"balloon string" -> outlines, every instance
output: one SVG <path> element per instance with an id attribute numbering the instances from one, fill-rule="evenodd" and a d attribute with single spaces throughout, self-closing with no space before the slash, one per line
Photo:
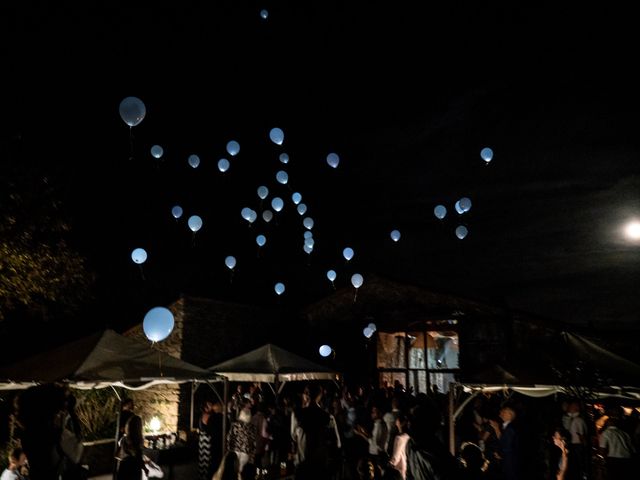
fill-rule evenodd
<path id="1" fill-rule="evenodd" d="M 130 141 L 130 156 L 129 160 L 133 160 L 134 158 L 134 153 L 133 134 L 132 128 L 130 125 L 130 133 L 129 137 Z"/>
<path id="2" fill-rule="evenodd" d="M 139 266 L 139 270 L 141 275 L 142 280 L 145 281 L 146 281 L 145 274 L 144 276 L 143 268 L 141 264 L 137 265 Z"/>
<path id="3" fill-rule="evenodd" d="M 163 377 L 162 366 L 162 361 L 161 352 L 158 348 L 159 369 L 160 373 L 160 377 Z"/>
<path id="4" fill-rule="evenodd" d="M 192 237 L 192 245 L 191 243 L 192 248 L 195 247 L 196 233 L 197 232 L 193 232 Z"/>
<path id="5" fill-rule="evenodd" d="M 336 288 L 336 287 L 333 281 L 331 281 L 332 287 L 335 292 Z"/>
<path id="6" fill-rule="evenodd" d="M 355 290 L 354 299 L 354 303 L 356 303 L 357 299 L 357 297 L 358 289 Z"/>
<path id="7" fill-rule="evenodd" d="M 233 270 L 231 270 L 230 273 L 230 284 L 232 284 L 233 280 Z"/>

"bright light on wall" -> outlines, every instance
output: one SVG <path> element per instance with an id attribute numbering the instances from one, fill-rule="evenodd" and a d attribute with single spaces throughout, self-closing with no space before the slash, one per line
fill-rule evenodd
<path id="1" fill-rule="evenodd" d="M 625 235 L 629 240 L 636 241 L 640 241 L 640 221 L 630 221 L 625 227 L 624 232 L 625 230 Z"/>
<path id="2" fill-rule="evenodd" d="M 153 417 L 152 417 L 149 423 L 149 430 L 155 434 L 159 432 L 162 426 L 160 418 L 156 416 L 155 416 Z"/>

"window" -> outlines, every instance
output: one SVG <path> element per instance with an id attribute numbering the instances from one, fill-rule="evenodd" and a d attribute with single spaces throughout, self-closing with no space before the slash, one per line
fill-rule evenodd
<path id="1" fill-rule="evenodd" d="M 448 392 L 449 384 L 455 381 L 454 375 L 459 368 L 459 342 L 458 333 L 453 330 L 437 330 L 438 327 L 452 328 L 457 322 L 442 321 L 436 325 L 432 323 L 427 326 L 425 330 L 414 329 L 406 332 L 377 332 L 377 365 L 380 376 L 380 384 L 390 386 L 399 381 L 404 387 L 411 388 L 414 393 L 423 393 L 436 388 L 440 393 Z"/>

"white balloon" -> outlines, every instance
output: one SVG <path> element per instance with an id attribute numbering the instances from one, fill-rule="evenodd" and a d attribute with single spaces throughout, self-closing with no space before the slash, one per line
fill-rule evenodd
<path id="1" fill-rule="evenodd" d="M 175 219 L 179 219 L 183 214 L 183 209 L 178 205 L 177 205 L 173 207 L 171 211 L 172 215 Z"/>
<path id="2" fill-rule="evenodd" d="M 272 200 L 271 205 L 273 209 L 277 212 L 279 212 L 283 209 L 284 204 L 283 200 L 279 197 L 274 197 Z"/>
<path id="3" fill-rule="evenodd" d="M 308 254 L 311 254 L 313 250 L 313 246 L 310 246 L 305 243 L 305 245 L 303 247 L 304 252 Z"/>
<path id="4" fill-rule="evenodd" d="M 288 163 L 290 159 L 288 154 L 286 153 L 281 153 L 279 156 L 279 161 L 284 164 L 286 164 Z"/>
<path id="5" fill-rule="evenodd" d="M 253 210 L 250 211 L 248 222 L 253 223 L 257 220 L 257 212 L 256 212 Z"/>
<path id="6" fill-rule="evenodd" d="M 238 154 L 240 150 L 240 144 L 236 141 L 232 140 L 227 143 L 226 148 L 226 149 L 229 154 L 229 155 L 234 156 Z"/>
<path id="7" fill-rule="evenodd" d="M 225 265 L 231 270 L 233 270 L 235 268 L 236 264 L 236 258 L 233 256 L 227 256 L 225 259 Z"/>
<path id="8" fill-rule="evenodd" d="M 256 237 L 256 241 L 257 245 L 261 247 L 265 245 L 266 243 L 266 237 L 263 235 L 259 235 Z"/>
<path id="9" fill-rule="evenodd" d="M 306 238 L 304 239 L 313 238 L 313 233 L 310 231 L 308 230 L 304 232 L 304 238 Z"/>
<path id="10" fill-rule="evenodd" d="M 276 177 L 277 181 L 283 185 L 288 183 L 288 176 L 287 172 L 281 170 L 277 172 Z"/>
<path id="11" fill-rule="evenodd" d="M 343 255 L 346 260 L 349 261 L 353 258 L 354 254 L 354 250 L 352 248 L 348 247 L 343 250 Z"/>
<path id="12" fill-rule="evenodd" d="M 434 209 L 434 215 L 439 219 L 444 219 L 447 213 L 447 210 L 445 206 L 441 205 L 437 205 Z"/>
<path id="13" fill-rule="evenodd" d="M 223 158 L 218 161 L 218 167 L 219 171 L 224 173 L 225 172 L 230 168 L 230 163 L 227 159 Z"/>
<path id="14" fill-rule="evenodd" d="M 285 290 L 285 286 L 283 283 L 277 282 L 279 283 L 276 283 L 274 288 L 277 295 L 282 295 L 282 292 L 283 294 Z"/>
<path id="15" fill-rule="evenodd" d="M 377 325 L 376 327 L 375 323 L 369 323 L 367 327 L 371 329 L 374 333 L 377 329 Z"/>
<path id="16" fill-rule="evenodd" d="M 490 148 L 486 147 L 481 150 L 480 155 L 483 160 L 487 163 L 488 163 L 492 160 L 493 156 L 493 150 Z"/>
<path id="17" fill-rule="evenodd" d="M 460 203 L 459 199 L 455 204 L 454 207 L 457 213 L 459 214 L 463 214 L 464 212 L 460 204 Z"/>
<path id="18" fill-rule="evenodd" d="M 310 230 L 313 228 L 314 224 L 314 220 L 310 217 L 306 217 L 303 221 L 303 225 L 306 229 Z"/>
<path id="19" fill-rule="evenodd" d="M 398 242 L 401 237 L 401 235 L 400 231 L 396 230 L 393 230 L 390 235 L 392 240 L 395 242 Z"/>
<path id="20" fill-rule="evenodd" d="M 158 145 L 154 145 L 151 149 L 151 154 L 154 158 L 159 159 L 163 156 L 163 149 L 162 147 Z"/>
<path id="21" fill-rule="evenodd" d="M 194 169 L 198 167 L 200 163 L 200 160 L 198 156 L 194 154 L 189 156 L 188 161 L 189 165 Z"/>
<path id="22" fill-rule="evenodd" d="M 171 333 L 174 327 L 174 317 L 169 309 L 162 307 L 155 307 L 148 311 L 143 320 L 143 331 L 148 339 L 153 342 L 158 342 L 167 338 Z"/>
<path id="23" fill-rule="evenodd" d="M 301 194 L 297 192 L 294 192 L 292 195 L 292 200 L 295 205 L 298 205 L 300 202 L 302 198 Z"/>
<path id="24" fill-rule="evenodd" d="M 303 203 L 300 203 L 297 207 L 297 213 L 298 211 L 299 215 L 303 215 L 305 214 L 307 210 L 307 206 Z"/>
<path id="25" fill-rule="evenodd" d="M 361 274 L 355 273 L 357 274 L 352 275 L 351 280 L 352 285 L 357 289 L 361 287 L 363 283 L 363 277 Z"/>
<path id="26" fill-rule="evenodd" d="M 251 217 L 253 216 L 251 215 L 252 209 L 246 207 L 241 210 L 241 215 L 244 220 L 249 221 L 250 221 Z"/>
<path id="27" fill-rule="evenodd" d="M 134 263 L 139 264 L 143 264 L 147 259 L 147 252 L 142 248 L 137 248 L 132 251 L 131 256 L 132 259 Z"/>
<path id="28" fill-rule="evenodd" d="M 371 338 L 374 332 L 370 327 L 365 327 L 363 330 L 363 335 L 367 338 Z"/>
<path id="29" fill-rule="evenodd" d="M 327 275 L 328 280 L 332 281 L 331 282 L 335 281 L 335 280 L 337 276 L 336 272 L 333 270 L 328 270 L 326 275 Z"/>
<path id="30" fill-rule="evenodd" d="M 468 230 L 465 226 L 461 225 L 456 228 L 455 233 L 458 239 L 462 240 L 463 239 L 467 236 L 468 232 Z"/>
<path id="31" fill-rule="evenodd" d="M 466 197 L 462 197 L 459 201 L 460 206 L 464 212 L 468 212 L 471 208 L 472 207 L 472 203 L 470 199 Z"/>
<path id="32" fill-rule="evenodd" d="M 261 186 L 257 188 L 257 193 L 260 199 L 264 200 L 268 195 L 269 193 L 269 189 L 265 186 Z"/>
<path id="33" fill-rule="evenodd" d="M 264 210 L 262 214 L 263 220 L 268 223 L 269 222 L 273 219 L 273 213 L 269 210 Z"/>
<path id="34" fill-rule="evenodd" d="M 277 145 L 282 145 L 282 144 L 284 140 L 284 132 L 279 128 L 272 128 L 270 131 L 269 136 L 272 142 L 276 144 Z"/>
<path id="35" fill-rule="evenodd" d="M 330 153 L 329 155 L 328 153 L 326 160 L 329 165 L 333 168 L 337 168 L 339 164 L 340 160 L 338 155 L 334 153 Z"/>
<path id="36" fill-rule="evenodd" d="M 323 357 L 328 357 L 332 352 L 332 348 L 328 345 L 323 345 L 319 347 L 319 354 Z"/>
<path id="37" fill-rule="evenodd" d="M 306 246 L 309 248 L 313 249 L 315 244 L 315 242 L 313 238 L 311 237 L 305 239 L 304 244 Z"/>
<path id="38" fill-rule="evenodd" d="M 146 108 L 143 102 L 138 97 L 127 97 L 122 100 L 119 106 L 119 112 L 122 119 L 128 126 L 132 127 L 138 125 L 144 118 L 146 114 Z"/>
<path id="39" fill-rule="evenodd" d="M 188 220 L 188 225 L 189 227 L 194 233 L 200 230 L 203 224 L 201 217 L 194 215 L 195 216 L 191 216 Z"/>
<path id="40" fill-rule="evenodd" d="M 268 17 L 268 11 L 266 9 L 262 9 L 260 12 L 260 17 L 264 20 L 266 20 Z"/>

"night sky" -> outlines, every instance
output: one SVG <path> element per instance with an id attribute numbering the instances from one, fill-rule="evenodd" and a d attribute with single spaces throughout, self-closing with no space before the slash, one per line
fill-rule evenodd
<path id="1" fill-rule="evenodd" d="M 330 267 L 338 272 L 337 287 L 348 287 L 350 274 L 376 275 L 568 322 L 619 328 L 637 326 L 640 307 L 640 245 L 625 241 L 620 229 L 631 218 L 640 218 L 639 107 L 635 16 L 612 6 L 575 10 L 560 5 L 465 2 L 222 1 L 143 2 L 145 6 L 131 6 L 132 2 L 18 2 L 0 7 L 0 49 L 2 60 L 2 142 L 4 154 L 20 158 L 36 182 L 45 178 L 60 191 L 63 214 L 73 225 L 69 243 L 84 257 L 96 278 L 92 299 L 77 319 L 85 329 L 129 326 L 141 321 L 148 308 L 169 303 L 182 293 L 248 304 L 277 305 L 273 284 L 282 280 L 288 289 L 279 301 L 293 309 L 333 292 L 324 274 Z M 258 219 L 250 228 L 240 215 L 243 206 L 261 212 L 256 188 L 264 184 L 286 201 L 277 226 Z M 133 155 L 130 160 L 129 130 L 118 114 L 118 104 L 126 96 L 140 97 L 148 108 L 145 120 L 133 129 Z M 309 256 L 302 251 L 304 229 L 289 197 L 299 190 L 314 222 L 315 251 Z M 129 255 L 136 246 L 149 253 L 143 277 Z M 185 222 L 190 214 L 201 215 L 205 227 L 193 238 Z M 459 217 L 453 203 L 465 195 L 474 202 L 471 211 Z M 268 140 L 271 127 L 283 128 L 286 140 L 281 148 Z M 228 254 L 239 260 L 232 284 L 223 260 Z M 228 140 L 240 141 L 241 153 L 232 159 L 224 150 Z M 277 185 L 274 174 L 281 168 L 289 173 L 290 186 Z M 494 160 L 486 166 L 478 154 L 484 146 L 494 149 Z M 340 154 L 340 167 L 331 170 L 324 159 L 329 152 Z M 435 219 L 432 208 L 441 203 L 450 211 L 443 221 Z M 255 235 L 265 233 L 268 243 L 258 259 Z M 165 149 L 163 160 L 153 159 L 148 151 L 156 143 Z M 215 165 L 223 156 L 231 161 L 230 171 L 220 174 Z M 453 233 L 459 224 L 468 226 L 469 235 L 461 242 Z M 347 266 L 340 252 L 349 245 L 357 254 Z M 178 203 L 186 214 L 176 223 L 169 211 Z M 186 161 L 190 153 L 200 156 L 201 166 L 193 170 Z M 388 234 L 397 227 L 403 236 L 395 245 Z M 292 158 L 287 166 L 277 160 L 283 151 Z M 262 7 L 270 12 L 267 21 L 259 17 Z"/>

